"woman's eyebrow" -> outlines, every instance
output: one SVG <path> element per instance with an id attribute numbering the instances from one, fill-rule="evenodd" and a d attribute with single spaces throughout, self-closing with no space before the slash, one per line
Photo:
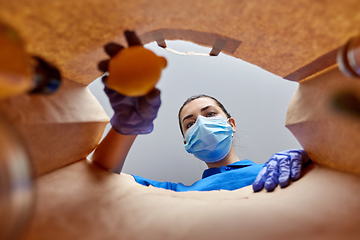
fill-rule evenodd
<path id="1" fill-rule="evenodd" d="M 213 107 L 213 105 L 209 105 L 204 107 L 201 109 L 201 112 L 203 112 L 207 110 L 208 108 Z"/>
<path id="2" fill-rule="evenodd" d="M 182 122 L 183 122 L 187 119 L 193 117 L 193 114 L 189 114 L 191 115 L 187 115 L 187 116 L 183 118 Z"/>
<path id="3" fill-rule="evenodd" d="M 200 109 L 202 110 L 199 111 L 203 112 L 207 110 L 208 108 L 213 107 L 215 107 L 213 105 L 209 105 L 207 106 L 206 106 Z M 187 115 L 187 116 L 183 118 L 182 122 L 183 122 L 187 119 L 193 117 L 193 114 L 189 114 L 191 115 Z"/>

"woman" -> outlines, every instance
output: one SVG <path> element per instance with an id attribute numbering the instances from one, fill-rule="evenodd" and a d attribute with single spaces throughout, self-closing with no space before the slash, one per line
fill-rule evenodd
<path id="1" fill-rule="evenodd" d="M 199 159 L 205 162 L 209 168 L 203 172 L 203 178 L 190 186 L 186 186 L 182 183 L 160 182 L 143 178 L 139 176 L 133 175 L 133 179 L 140 184 L 147 186 L 151 185 L 156 187 L 177 191 L 234 190 L 250 185 L 255 181 L 253 186 L 255 191 L 262 190 L 264 183 L 266 190 L 271 191 L 275 188 L 279 180 L 282 187 L 288 186 L 291 174 L 294 181 L 300 177 L 301 163 L 309 159 L 303 150 L 292 150 L 276 154 L 265 164 L 256 164 L 249 160 L 239 160 L 232 145 L 232 137 L 236 130 L 235 121 L 221 103 L 214 98 L 206 95 L 199 95 L 189 98 L 179 110 L 179 125 L 184 137 L 185 149 Z M 109 170 L 116 169 L 121 170 L 131 146 L 137 135 L 150 133 L 153 128 L 153 121 L 157 115 L 157 111 L 160 106 L 160 96 L 159 91 L 155 90 L 146 96 L 142 97 L 126 97 L 110 89 L 105 86 L 105 90 L 109 97 L 115 112 L 114 116 L 111 120 L 112 128 L 93 154 L 93 162 Z M 294 173 L 290 174 L 290 163 L 298 163 Z M 283 177 L 279 171 L 278 165 L 283 165 Z M 254 180 L 259 175 L 257 181 Z"/>
<path id="2" fill-rule="evenodd" d="M 199 95 L 187 99 L 179 111 L 179 125 L 184 138 L 185 149 L 199 159 L 206 162 L 209 168 L 204 171 L 203 178 L 190 186 L 186 186 L 181 183 L 160 182 L 132 175 L 135 181 L 146 186 L 153 186 L 178 191 L 191 191 L 196 190 L 200 191 L 213 190 L 233 190 L 253 184 L 254 191 L 260 191 L 263 187 L 271 192 L 279 183 L 281 187 L 285 187 L 289 184 L 290 179 L 297 180 L 300 176 L 302 164 L 310 160 L 304 150 L 291 150 L 274 154 L 270 160 L 264 164 L 256 164 L 249 160 L 239 160 L 232 145 L 232 137 L 236 129 L 235 121 L 221 103 L 215 98 L 205 95 Z M 116 169 L 121 172 L 122 167 L 133 142 L 138 134 L 147 134 L 153 131 L 153 121 L 156 117 L 161 103 L 159 90 L 155 89 L 145 96 L 139 97 L 128 97 L 108 88 L 105 83 L 105 91 L 115 112 L 111 120 L 112 128 L 93 154 L 93 162 L 108 170 Z M 105 46 L 105 51 L 112 57 L 123 48 L 116 44 L 109 44 Z M 125 32 L 129 45 L 133 42 L 138 45 L 140 41 L 133 32 Z M 107 72 L 108 61 L 104 61 L 99 64 L 100 70 Z M 102 79 L 106 84 L 106 76 Z"/>

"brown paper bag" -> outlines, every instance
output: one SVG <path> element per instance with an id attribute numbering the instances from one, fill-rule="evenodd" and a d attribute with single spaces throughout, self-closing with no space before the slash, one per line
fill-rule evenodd
<path id="1" fill-rule="evenodd" d="M 314 162 L 336 169 L 353 173 L 360 174 L 360 153 L 359 149 L 360 143 L 360 118 L 338 110 L 335 107 L 335 100 L 338 93 L 351 91 L 356 94 L 360 99 L 360 81 L 355 79 L 351 79 L 342 74 L 336 66 L 333 67 L 311 77 L 305 81 L 300 83 L 290 103 L 287 114 L 286 125 L 310 156 Z"/>
<path id="2" fill-rule="evenodd" d="M 124 30 L 134 30 L 141 36 L 144 43 L 159 40 L 155 33 L 162 33 L 165 38 L 186 40 L 216 48 L 216 40 L 227 41 L 223 47 L 224 51 L 233 56 L 258 66 L 279 76 L 298 81 L 312 74 L 316 64 L 322 69 L 334 63 L 321 60 L 294 75 L 290 74 L 304 67 L 311 62 L 341 46 L 352 36 L 358 33 L 360 5 L 358 0 L 334 0 L 325 2 L 308 0 L 296 1 L 265 1 L 261 0 L 243 1 L 211 1 L 207 0 L 161 1 L 155 0 L 150 3 L 144 0 L 129 0 L 125 1 L 111 0 L 105 2 L 101 0 L 82 0 L 72 1 L 54 0 L 50 2 L 45 0 L 0 1 L 0 19 L 16 29 L 25 40 L 29 53 L 41 56 L 58 67 L 66 78 L 83 83 L 88 84 L 102 74 L 96 69 L 97 62 L 107 58 L 102 48 L 106 43 L 114 41 L 126 45 L 123 35 Z M 234 42 L 241 43 L 235 50 L 229 50 Z"/>
<path id="3" fill-rule="evenodd" d="M 84 161 L 80 161 L 45 175 L 37 179 L 38 199 L 35 215 L 23 239 L 51 240 L 61 240 L 84 239 L 88 240 L 109 239 L 147 239 L 151 240 L 166 239 L 206 239 L 210 240 L 225 239 L 267 239 L 271 240 L 280 239 L 357 239 L 360 235 L 360 214 L 360 177 L 318 166 L 311 165 L 303 178 L 284 189 L 277 188 L 271 194 L 264 191 L 254 194 L 251 186 L 234 191 L 178 192 L 139 185 L 128 175 L 110 173 Z"/>
<path id="4" fill-rule="evenodd" d="M 20 132 L 24 139 L 30 151 L 32 157 L 36 175 L 40 175 L 54 170 L 84 158 L 92 152 L 99 142 L 105 127 L 108 122 L 108 118 L 105 112 L 97 100 L 90 92 L 85 85 L 65 79 L 63 79 L 63 83 L 58 92 L 50 95 L 23 95 L 6 100 L 0 103 L 0 111 L 5 114 Z"/>

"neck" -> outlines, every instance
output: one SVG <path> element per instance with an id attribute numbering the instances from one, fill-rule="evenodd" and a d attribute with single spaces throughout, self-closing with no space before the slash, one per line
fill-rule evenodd
<path id="1" fill-rule="evenodd" d="M 233 148 L 233 146 L 232 145 L 229 153 L 226 157 L 219 161 L 211 163 L 206 163 L 209 169 L 210 168 L 219 168 L 221 166 L 226 166 L 235 162 L 239 161 L 239 160 Z"/>

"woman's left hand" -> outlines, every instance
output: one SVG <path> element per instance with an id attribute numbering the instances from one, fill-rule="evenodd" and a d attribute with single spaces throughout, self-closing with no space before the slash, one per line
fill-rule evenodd
<path id="1" fill-rule="evenodd" d="M 254 192 L 258 192 L 264 188 L 268 191 L 273 191 L 279 182 L 282 189 L 290 184 L 290 179 L 294 181 L 298 180 L 301 175 L 301 170 L 303 166 L 311 160 L 307 153 L 303 150 L 299 149 L 294 149 L 276 153 L 265 163 L 263 168 L 259 173 L 252 185 Z"/>

